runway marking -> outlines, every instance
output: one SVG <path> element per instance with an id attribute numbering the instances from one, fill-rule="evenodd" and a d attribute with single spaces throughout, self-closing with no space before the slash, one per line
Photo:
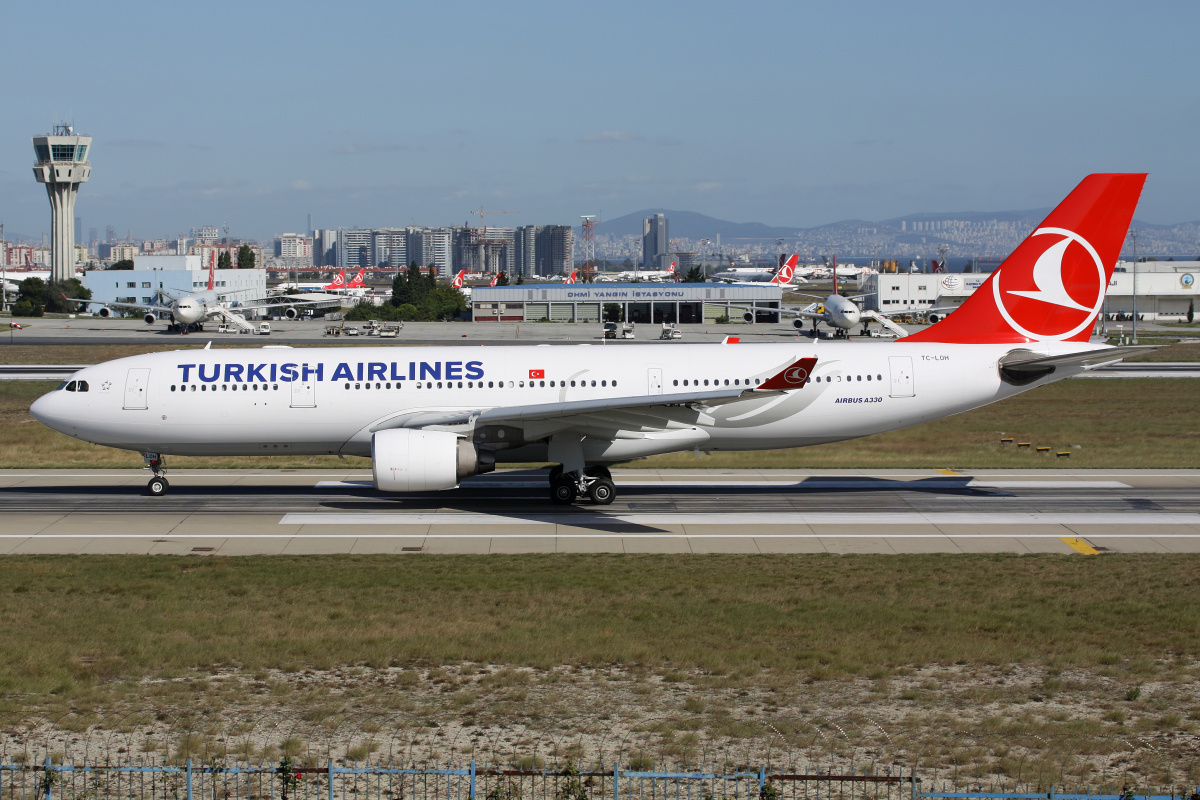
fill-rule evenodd
<path id="1" fill-rule="evenodd" d="M 1074 550 L 1085 555 L 1096 555 L 1100 552 L 1082 539 L 1075 537 L 1058 537 L 1065 543 Z"/>
<path id="2" fill-rule="evenodd" d="M 613 525 L 629 526 L 736 525 L 747 530 L 746 534 L 723 534 L 749 537 L 758 536 L 749 528 L 762 525 L 874 525 L 884 527 L 903 525 L 1001 525 L 1013 526 L 1046 525 L 1074 526 L 1079 525 L 1200 525 L 1200 513 L 1132 512 L 1095 513 L 1049 512 L 1045 513 L 875 512 L 854 513 L 834 512 L 790 512 L 671 514 L 593 514 L 547 513 L 502 515 L 452 512 L 442 513 L 286 513 L 278 524 L 291 525 L 486 525 L 491 526 L 541 524 L 561 525 L 571 527 Z M 875 533 L 870 536 L 890 538 L 898 534 Z"/>
<path id="3" fill-rule="evenodd" d="M 724 480 L 628 480 L 617 478 L 617 487 L 656 488 L 721 487 L 730 489 L 747 488 L 778 488 L 783 487 L 814 490 L 843 489 L 874 489 L 884 491 L 918 489 L 1131 489 L 1131 485 L 1118 481 L 1040 481 L 984 480 L 953 481 L 941 479 L 892 480 L 888 479 L 851 479 L 761 480 L 754 481 Z M 547 486 L 546 480 L 542 477 L 529 479 L 467 480 L 460 485 L 467 489 L 487 489 L 537 488 Z M 316 489 L 373 488 L 373 481 L 342 480 L 338 481 L 320 481 L 315 484 Z"/>

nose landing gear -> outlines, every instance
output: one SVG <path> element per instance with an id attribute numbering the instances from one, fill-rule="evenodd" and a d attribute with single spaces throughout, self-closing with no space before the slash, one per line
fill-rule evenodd
<path id="1" fill-rule="evenodd" d="M 551 469 L 549 477 L 551 501 L 557 505 L 570 505 L 579 497 L 586 496 L 594 505 L 607 505 L 612 503 L 615 498 L 615 485 L 612 480 L 610 471 L 606 467 L 597 465 L 585 468 L 583 471 L 565 472 L 557 465 Z"/>
<path id="2" fill-rule="evenodd" d="M 146 464 L 145 469 L 152 470 L 153 476 L 147 485 L 148 493 L 152 496 L 156 497 L 165 495 L 169 489 L 169 484 L 165 476 L 164 459 L 161 454 L 146 452 L 142 454 Z"/>

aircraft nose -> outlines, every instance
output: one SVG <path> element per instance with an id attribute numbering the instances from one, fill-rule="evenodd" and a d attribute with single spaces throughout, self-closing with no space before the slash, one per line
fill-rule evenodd
<path id="1" fill-rule="evenodd" d="M 52 392 L 38 398 L 30 405 L 30 413 L 36 421 L 52 429 L 59 430 L 60 417 L 58 392 Z"/>

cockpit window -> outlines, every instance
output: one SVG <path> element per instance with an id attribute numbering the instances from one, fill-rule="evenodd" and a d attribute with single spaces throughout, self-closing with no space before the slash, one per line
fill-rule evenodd
<path id="1" fill-rule="evenodd" d="M 56 388 L 56 390 L 64 390 L 67 385 L 67 381 L 62 381 Z"/>
<path id="2" fill-rule="evenodd" d="M 77 392 L 89 392 L 89 386 L 87 382 L 80 380 L 77 385 Z"/>
<path id="3" fill-rule="evenodd" d="M 69 392 L 75 392 L 77 389 L 77 381 L 71 381 L 65 385 L 65 390 Z"/>

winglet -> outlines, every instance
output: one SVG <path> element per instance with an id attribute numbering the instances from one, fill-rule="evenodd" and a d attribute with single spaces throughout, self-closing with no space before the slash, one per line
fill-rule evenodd
<path id="1" fill-rule="evenodd" d="M 802 388 L 808 381 L 812 371 L 818 361 L 816 357 L 802 358 L 785 368 L 756 388 L 762 390 L 785 390 Z"/>

